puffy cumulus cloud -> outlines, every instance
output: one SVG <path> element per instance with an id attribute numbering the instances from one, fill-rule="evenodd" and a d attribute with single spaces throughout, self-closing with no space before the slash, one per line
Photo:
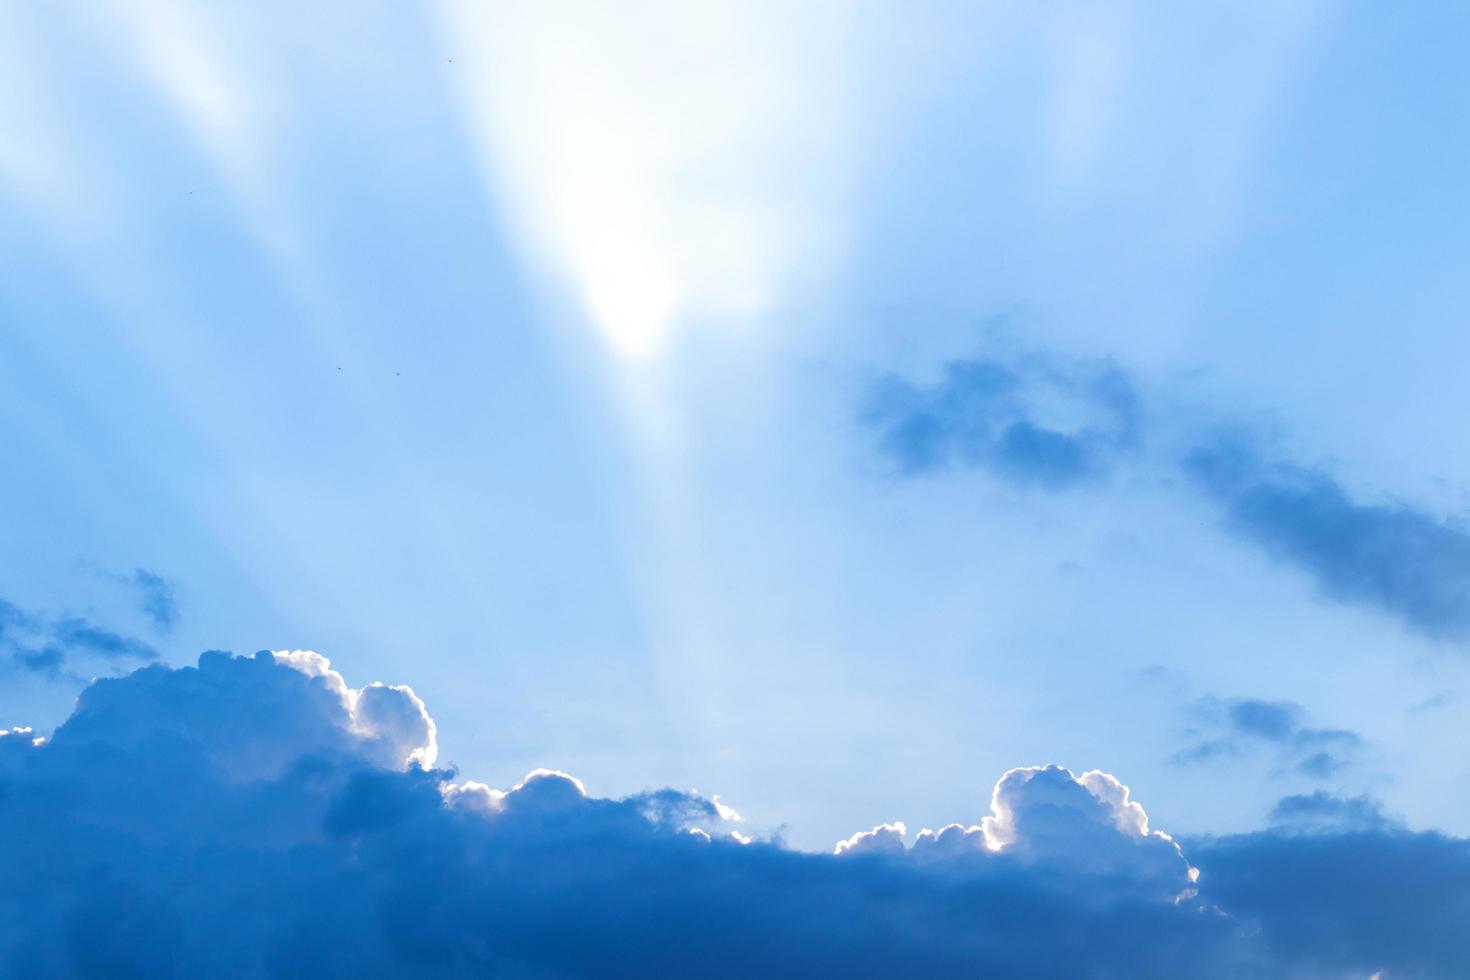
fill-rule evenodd
<path id="1" fill-rule="evenodd" d="M 858 832 L 836 844 L 834 850 L 834 855 L 853 854 L 880 854 L 901 855 L 907 850 L 904 840 L 908 830 L 902 821 L 896 821 L 879 825 L 871 830 Z"/>
<path id="2" fill-rule="evenodd" d="M 1110 774 L 1094 770 L 1078 776 L 1059 766 L 1016 768 L 1003 775 L 992 791 L 991 812 L 975 825 L 950 824 L 937 830 L 922 829 L 911 848 L 905 849 L 906 826 L 901 822 L 885 824 L 837 843 L 835 855 L 880 854 L 911 857 L 916 862 L 951 861 L 975 854 L 996 869 L 1033 868 L 1058 880 L 1089 883 L 1079 894 L 1109 894 L 1094 888 L 1098 880 L 1108 879 L 1111 891 L 1166 900 L 1179 900 L 1189 896 L 1198 873 L 1185 859 L 1179 845 L 1166 834 L 1150 830 L 1144 809 L 1130 798 L 1130 790 Z"/>
<path id="3" fill-rule="evenodd" d="M 274 660 L 310 677 L 320 679 L 327 690 L 336 696 L 345 714 L 347 730 L 359 739 L 358 749 L 385 766 L 397 768 L 414 762 L 423 768 L 432 768 L 437 758 L 437 728 L 422 700 L 406 685 L 385 685 L 377 681 L 359 689 L 351 688 L 326 657 L 312 651 L 273 651 Z"/>
<path id="4" fill-rule="evenodd" d="M 277 777 L 305 754 L 365 761 L 381 767 L 400 769 L 414 762 L 429 767 L 437 754 L 434 725 L 422 703 L 408 688 L 375 686 L 353 690 L 319 654 L 303 651 L 239 658 L 217 651 L 203 653 L 196 668 L 176 669 L 154 664 L 128 676 L 98 680 L 83 691 L 70 718 L 56 731 L 51 744 L 58 749 L 92 746 L 95 750 L 137 752 L 153 748 L 162 758 L 177 752 L 188 753 L 229 779 L 248 780 Z"/>
<path id="5" fill-rule="evenodd" d="M 1047 767 L 1011 770 L 999 780 L 980 822 L 921 832 L 910 847 L 900 822 L 852 836 L 832 855 L 802 853 L 734 830 L 735 812 L 719 801 L 668 789 L 600 799 L 569 774 L 539 769 L 505 791 L 432 768 L 434 729 L 421 703 L 406 687 L 350 687 L 324 658 L 298 651 L 243 658 L 207 652 L 193 668 L 149 667 L 92 685 L 49 741 L 22 729 L 0 734 L 0 959 L 12 977 L 500 976 L 509 978 L 830 976 L 1200 977 L 1326 975 L 1340 969 L 1440 976 L 1467 951 L 1448 925 L 1464 912 L 1470 868 L 1463 841 L 1381 827 L 1262 834 L 1198 842 L 1199 883 L 1178 842 L 1155 830 L 1126 787 L 1105 773 Z"/>

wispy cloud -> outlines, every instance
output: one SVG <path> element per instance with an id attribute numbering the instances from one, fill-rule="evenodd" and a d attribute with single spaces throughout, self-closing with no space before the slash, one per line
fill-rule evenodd
<path id="1" fill-rule="evenodd" d="M 178 608 L 172 584 L 158 574 L 140 567 L 135 569 L 129 579 L 130 583 L 138 590 L 142 612 L 146 615 L 157 629 L 166 633 L 172 630 L 178 619 Z"/>
<path id="2" fill-rule="evenodd" d="M 1170 414 L 1197 422 L 1171 423 L 1168 431 L 1147 421 L 1163 413 L 1144 411 L 1148 389 L 1111 362 L 1070 361 L 1056 354 L 1034 354 L 1027 358 L 975 358 L 948 362 L 935 382 L 919 383 L 889 374 L 870 385 L 860 416 L 896 475 L 912 477 L 959 469 L 980 469 L 1014 486 L 1050 492 L 1098 483 L 1127 456 L 1167 476 L 1183 475 L 1185 485 L 1222 512 L 1227 533 L 1259 547 L 1281 563 L 1309 574 L 1325 598 L 1386 613 L 1427 638 L 1457 642 L 1470 641 L 1470 528 L 1407 502 L 1365 502 L 1329 472 L 1271 454 L 1261 438 L 1217 422 L 1221 414 L 1208 405 Z"/>
<path id="3" fill-rule="evenodd" d="M 919 475 L 950 468 L 976 468 L 1015 485 L 1057 491 L 1105 477 L 1118 454 L 1137 445 L 1140 399 L 1127 375 L 1108 363 L 1066 362 L 1051 358 L 1012 363 L 996 359 L 975 358 L 952 361 L 944 366 L 937 381 L 920 385 L 891 374 L 872 385 L 860 419 L 876 435 L 878 449 L 902 475 Z"/>
<path id="4" fill-rule="evenodd" d="M 158 659 L 157 651 L 145 642 L 99 625 L 85 618 L 70 615 L 50 616 L 26 611 L 0 597 L 0 661 L 25 670 L 53 677 L 66 675 L 73 660 L 80 658 L 127 666 Z"/>
<path id="5" fill-rule="evenodd" d="M 1322 779 L 1337 775 L 1353 763 L 1363 743 L 1361 736 L 1347 729 L 1311 727 L 1304 724 L 1306 710 L 1293 702 L 1247 698 L 1224 700 L 1210 697 L 1201 699 L 1191 708 L 1195 719 L 1215 733 L 1177 752 L 1171 759 L 1177 764 L 1198 764 L 1222 758 L 1242 756 L 1265 748 L 1271 752 L 1280 764 L 1301 775 Z"/>
<path id="6" fill-rule="evenodd" d="M 1224 508 L 1230 532 L 1264 548 L 1271 555 L 1310 574 L 1326 597 L 1387 612 L 1418 632 L 1438 640 L 1470 640 L 1470 531 L 1407 504 L 1374 504 L 1357 501 L 1341 483 L 1326 472 L 1266 458 L 1248 441 L 1236 436 L 1201 444 L 1187 454 L 1183 466 L 1197 487 Z"/>
<path id="7" fill-rule="evenodd" d="M 1408 710 L 1410 714 L 1418 714 L 1437 711 L 1447 706 L 1455 700 L 1452 696 L 1445 692 L 1441 692 L 1430 696 L 1410 706 Z"/>

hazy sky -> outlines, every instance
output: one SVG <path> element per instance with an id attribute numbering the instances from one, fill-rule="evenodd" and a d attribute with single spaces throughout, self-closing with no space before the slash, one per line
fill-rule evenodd
<path id="1" fill-rule="evenodd" d="M 720 794 L 755 823 L 813 850 L 884 820 L 935 827 L 984 807 L 992 780 L 1014 766 L 1052 763 L 1113 773 L 1176 835 L 1251 830 L 1287 795 L 1373 796 L 1413 827 L 1470 834 L 1470 521 L 1470 279 L 1470 69 L 1463 54 L 1470 9 L 1457 4 L 1031 5 L 701 4 L 662 9 L 572 4 L 187 4 L 0 5 L 0 723 L 52 730 L 86 682 L 152 660 L 188 665 L 204 650 L 315 649 L 353 679 L 411 684 L 437 722 L 439 761 L 499 787 L 542 765 L 571 772 L 603 797 L 667 786 Z"/>

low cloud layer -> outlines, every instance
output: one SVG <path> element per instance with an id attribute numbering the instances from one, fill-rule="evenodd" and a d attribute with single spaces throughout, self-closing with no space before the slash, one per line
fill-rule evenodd
<path id="1" fill-rule="evenodd" d="M 1470 959 L 1470 940 L 1463 925 L 1470 913 L 1470 841 L 1436 834 L 1348 826 L 1303 833 L 1280 829 L 1214 840 L 1186 842 L 1192 857 L 1203 869 L 1209 885 L 1204 891 L 1221 911 L 1249 919 L 1269 957 L 1260 968 L 1242 973 L 1251 976 L 1424 978 L 1461 978 Z"/>
<path id="2" fill-rule="evenodd" d="M 1360 819 L 1371 803 L 1308 798 L 1282 804 L 1283 812 L 1317 815 L 1308 834 L 1293 820 L 1245 837 L 1179 842 L 1151 827 L 1144 809 L 1112 775 L 1049 767 L 1014 769 L 1001 778 L 975 820 L 913 835 L 899 822 L 854 835 L 829 854 L 800 853 L 750 834 L 727 805 L 670 789 L 601 800 L 567 774 L 543 770 L 502 791 L 435 768 L 438 735 L 425 707 L 408 687 L 351 687 L 321 656 L 298 652 L 240 658 L 208 652 L 194 669 L 153 666 L 91 685 L 49 741 L 22 729 L 0 736 L 0 954 L 10 976 L 227 976 L 774 977 L 838 976 L 1197 977 L 1371 974 L 1450 977 L 1470 954 L 1459 923 L 1470 900 L 1467 842 Z"/>

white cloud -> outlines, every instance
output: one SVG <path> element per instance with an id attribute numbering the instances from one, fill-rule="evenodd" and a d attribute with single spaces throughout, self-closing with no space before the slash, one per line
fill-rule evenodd
<path id="1" fill-rule="evenodd" d="M 905 825 L 899 821 L 856 834 L 837 844 L 834 853 L 878 853 L 913 856 L 918 861 L 942 862 L 983 855 L 1054 867 L 1076 875 L 1106 875 L 1115 879 L 1134 879 L 1145 891 L 1176 899 L 1190 894 L 1199 873 L 1187 863 L 1178 844 L 1165 833 L 1150 830 L 1146 813 L 1123 784 L 1112 775 L 1094 769 L 1079 776 L 1057 765 L 1013 768 L 998 780 L 991 795 L 991 812 L 975 825 L 950 824 L 937 830 L 921 829 L 909 851 L 904 847 Z"/>
<path id="2" fill-rule="evenodd" d="M 437 728 L 424 703 L 410 688 L 404 685 L 387 686 L 377 682 L 355 689 L 348 686 L 341 674 L 332 668 L 329 659 L 313 651 L 273 651 L 276 662 L 322 681 L 340 700 L 349 720 L 349 731 L 367 743 L 389 765 L 395 768 L 417 765 L 424 769 L 432 768 L 437 758 Z"/>
<path id="3" fill-rule="evenodd" d="M 904 838 L 907 831 L 903 821 L 882 824 L 869 831 L 859 832 L 835 844 L 834 855 L 876 853 L 901 854 L 905 851 Z"/>

